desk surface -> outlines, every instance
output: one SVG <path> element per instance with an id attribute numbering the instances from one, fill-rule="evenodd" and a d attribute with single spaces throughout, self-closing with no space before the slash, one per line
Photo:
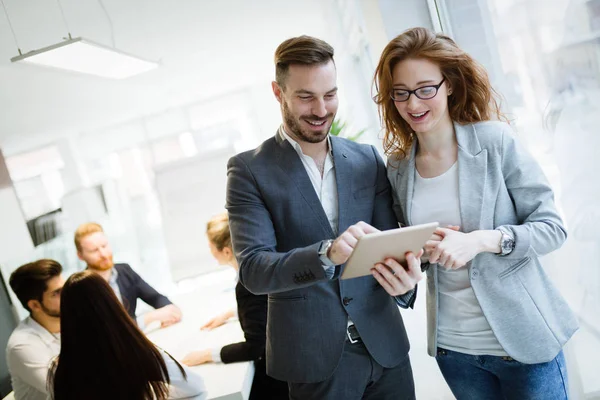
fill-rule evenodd
<path id="1" fill-rule="evenodd" d="M 202 288 L 191 293 L 169 297 L 172 301 L 180 307 L 184 316 L 181 322 L 172 326 L 147 333 L 148 338 L 158 346 L 170 353 L 175 359 L 181 359 L 190 351 L 217 347 L 244 340 L 243 333 L 237 319 L 211 331 L 200 331 L 200 327 L 211 318 L 228 309 L 235 307 L 235 293 L 231 284 L 207 288 Z M 230 400 L 246 400 L 249 395 L 254 373 L 254 365 L 250 361 L 230 364 L 212 363 L 191 367 L 191 370 L 201 375 L 206 383 L 209 399 Z M 229 289 L 225 290 L 228 285 Z"/>

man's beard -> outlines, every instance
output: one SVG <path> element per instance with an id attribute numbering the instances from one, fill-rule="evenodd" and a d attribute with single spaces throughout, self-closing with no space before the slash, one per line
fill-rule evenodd
<path id="1" fill-rule="evenodd" d="M 60 309 L 56 311 L 51 310 L 45 306 L 43 302 L 40 302 L 41 307 L 44 313 L 48 316 L 56 318 L 60 318 Z"/>
<path id="2" fill-rule="evenodd" d="M 320 143 L 326 138 L 331 126 L 329 119 L 333 120 L 334 114 L 329 113 L 323 119 L 313 115 L 296 118 L 291 112 L 285 100 L 282 101 L 283 118 L 286 126 L 291 132 L 286 132 L 305 142 L 312 143 Z M 300 123 L 300 119 L 304 119 L 310 121 L 328 120 L 323 125 L 323 129 L 317 132 L 313 131 L 309 131 L 307 132 L 303 130 Z"/>
<path id="3" fill-rule="evenodd" d="M 92 264 L 88 263 L 88 268 L 99 271 L 106 271 L 112 268 L 113 268 L 114 264 L 112 256 L 111 255 L 110 259 L 105 262 L 101 264 Z"/>

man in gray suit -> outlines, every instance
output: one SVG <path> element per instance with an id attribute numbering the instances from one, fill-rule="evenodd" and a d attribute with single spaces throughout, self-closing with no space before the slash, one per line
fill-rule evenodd
<path id="1" fill-rule="evenodd" d="M 408 353 L 409 343 L 398 307 L 412 307 L 416 294 L 416 284 L 421 279 L 420 260 L 410 253 L 406 270 L 394 260 L 387 259 L 376 265 L 371 276 L 342 281 L 338 278 L 358 239 L 366 233 L 398 227 L 384 165 L 374 147 L 330 136 L 329 131 L 337 110 L 336 70 L 331 46 L 319 39 L 303 36 L 284 41 L 275 52 L 276 81 L 272 83 L 273 91 L 281 106 L 283 123 L 276 135 L 254 150 L 239 154 L 228 161 L 227 206 L 234 250 L 240 266 L 240 281 L 254 294 L 269 294 L 266 355 L 268 375 L 289 383 L 291 399 L 414 399 L 414 385 Z"/>

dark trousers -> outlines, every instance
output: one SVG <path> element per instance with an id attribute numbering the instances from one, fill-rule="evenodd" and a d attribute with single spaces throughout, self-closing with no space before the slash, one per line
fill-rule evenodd
<path id="1" fill-rule="evenodd" d="M 255 372 L 250 394 L 249 400 L 286 400 L 289 398 L 287 382 L 277 380 L 271 377 L 266 374 L 266 364 L 264 356 L 263 358 L 254 362 L 255 368 Z"/>
<path id="2" fill-rule="evenodd" d="M 290 400 L 337 400 L 341 399 L 348 400 L 415 400 L 415 391 L 411 365 L 408 355 L 399 365 L 393 368 L 385 368 L 377 363 L 370 355 L 362 342 L 352 344 L 347 340 L 340 362 L 333 375 L 325 381 L 314 383 L 289 383 L 290 395 Z"/>

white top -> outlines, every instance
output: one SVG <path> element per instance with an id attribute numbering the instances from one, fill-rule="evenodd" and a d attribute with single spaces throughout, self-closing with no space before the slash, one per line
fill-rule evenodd
<path id="1" fill-rule="evenodd" d="M 167 367 L 170 380 L 169 393 L 169 399 L 192 399 L 201 400 L 209 398 L 203 378 L 199 375 L 193 372 L 187 367 L 185 365 L 181 364 L 188 378 L 184 378 L 178 366 L 172 358 L 167 355 L 164 351 L 160 351 Z"/>
<path id="2" fill-rule="evenodd" d="M 471 286 L 467 266 L 452 271 L 438 265 L 438 280 L 439 306 L 437 336 L 437 345 L 446 349 L 473 355 L 482 355 L 507 356 L 495 336 L 482 310 Z M 415 168 L 415 182 L 412 206 L 411 223 L 415 225 L 434 221 L 438 221 L 442 227 L 453 225 L 462 226 L 460 212 L 458 171 L 456 161 L 447 171 L 436 177 L 423 179 Z"/>
<path id="3" fill-rule="evenodd" d="M 13 331 L 8 341 L 6 353 L 8 369 L 11 376 L 15 400 L 45 400 L 47 395 L 46 382 L 49 367 L 53 358 L 60 354 L 60 334 L 52 334 L 30 317 L 26 317 Z"/>

